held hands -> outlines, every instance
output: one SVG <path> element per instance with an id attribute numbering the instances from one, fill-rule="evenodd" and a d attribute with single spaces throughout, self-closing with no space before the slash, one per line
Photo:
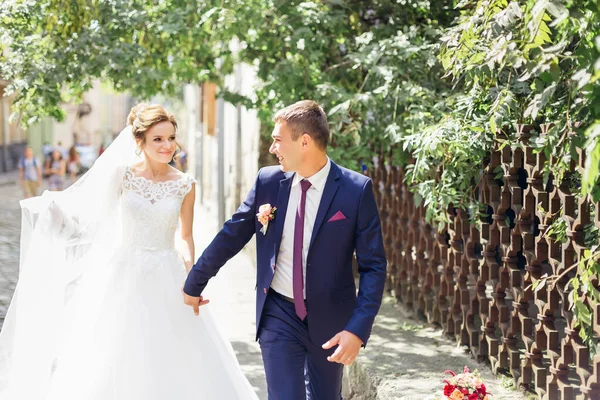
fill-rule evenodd
<path id="1" fill-rule="evenodd" d="M 325 349 L 329 349 L 338 344 L 338 346 L 334 353 L 326 359 L 331 362 L 336 362 L 347 366 L 352 364 L 355 360 L 362 345 L 362 340 L 354 334 L 348 331 L 344 330 L 321 346 Z"/>
<path id="2" fill-rule="evenodd" d="M 211 301 L 209 300 L 204 300 L 203 296 L 196 297 L 187 295 L 183 290 L 183 288 L 182 287 L 182 292 L 184 299 L 184 303 L 187 305 L 192 307 L 195 315 L 198 316 L 199 314 L 199 307 L 207 304 Z"/>

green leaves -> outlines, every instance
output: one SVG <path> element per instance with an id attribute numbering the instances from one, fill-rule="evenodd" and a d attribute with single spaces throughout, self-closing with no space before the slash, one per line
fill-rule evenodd
<path id="1" fill-rule="evenodd" d="M 550 226 L 544 235 L 553 239 L 558 242 L 562 243 L 566 243 L 568 239 L 566 230 L 567 226 L 566 220 L 562 218 L 557 218 Z"/>
<path id="2" fill-rule="evenodd" d="M 422 132 L 405 136 L 401 139 L 406 150 L 411 152 L 416 161 L 411 165 L 406 166 L 406 181 L 414 190 L 427 208 L 426 215 L 429 221 L 436 224 L 442 230 L 447 220 L 446 210 L 451 206 L 473 211 L 479 209 L 479 204 L 472 194 L 473 188 L 480 178 L 482 159 L 491 152 L 493 144 L 493 138 L 470 126 L 467 121 L 448 117 L 438 124 L 425 128 Z"/>
<path id="3" fill-rule="evenodd" d="M 595 151 L 598 141 L 592 127 L 600 118 L 600 86 L 598 82 L 600 60 L 599 53 L 600 12 L 597 1 L 579 0 L 566 3 L 558 1 L 534 0 L 511 2 L 493 1 L 480 1 L 464 10 L 457 25 L 449 27 L 443 36 L 439 57 L 448 74 L 456 81 L 464 84 L 467 101 L 470 105 L 465 111 L 472 125 L 480 126 L 494 133 L 507 130 L 509 134 L 516 125 L 529 125 L 533 128 L 531 142 L 553 162 L 545 165 L 545 176 L 551 172 L 559 182 L 568 170 L 576 154 L 575 148 L 585 141 L 587 158 L 583 193 L 594 193 L 594 199 L 600 197 L 598 173 L 598 155 Z"/>
<path id="4" fill-rule="evenodd" d="M 25 124 L 35 123 L 41 115 L 62 118 L 61 102 L 78 98 L 99 78 L 120 91 L 129 91 L 141 99 L 157 94 L 176 95 L 183 82 L 221 81 L 238 60 L 255 66 L 260 82 L 251 100 L 234 93 L 223 93 L 228 100 L 256 108 L 266 137 L 270 134 L 273 112 L 300 99 L 313 98 L 328 110 L 332 128 L 331 154 L 338 162 L 356 169 L 382 154 L 398 166 L 406 166 L 408 183 L 428 207 L 427 218 L 443 227 L 448 206 L 479 209 L 473 188 L 479 181 L 483 162 L 499 137 L 513 148 L 515 126 L 530 125 L 531 142 L 554 163 L 546 165 L 545 175 L 561 179 L 577 153 L 576 148 L 585 142 L 586 166 L 582 182 L 584 193 L 600 198 L 600 140 L 597 125 L 600 120 L 600 40 L 595 37 L 600 30 L 598 3 L 590 0 L 546 0 L 461 2 L 462 11 L 454 8 L 455 2 L 442 0 L 322 1 L 286 2 L 270 0 L 190 0 L 93 2 L 46 0 L 36 2 L 19 0 L 0 4 L 0 42 L 6 47 L 0 62 L 0 74 L 12 84 L 7 91 L 16 95 L 15 106 Z M 236 55 L 229 50 L 229 42 L 236 37 L 242 48 Z M 414 155 L 414 165 L 406 165 Z"/>
<path id="5" fill-rule="evenodd" d="M 174 0 L 162 2 L 119 1 L 118 4 L 99 2 L 45 0 L 37 2 L 16 1 L 3 3 L 0 15 L 0 37 L 5 38 L 7 45 L 0 62 L 1 74 L 10 84 L 8 91 L 17 95 L 14 105 L 17 113 L 21 113 L 23 125 L 33 123 L 44 115 L 62 118 L 61 102 L 79 99 L 95 79 L 102 79 L 121 91 L 128 90 L 138 98 L 147 98 L 159 93 L 168 95 L 176 93 L 182 82 L 196 82 L 216 77 L 213 60 L 224 52 L 215 43 L 212 36 L 214 29 L 219 27 L 221 14 L 211 1 L 194 1 L 182 3 Z"/>
<path id="6" fill-rule="evenodd" d="M 586 155 L 586 163 L 582 183 L 582 188 L 583 194 L 590 194 L 595 202 L 600 200 L 600 120 L 598 120 L 587 129 L 585 133 L 587 140 L 585 147 Z"/>
<path id="7" fill-rule="evenodd" d="M 551 32 L 546 22 L 551 21 L 551 18 L 545 13 L 550 3 L 548 0 L 539 0 L 534 3 L 530 13 L 528 14 L 529 18 L 527 18 L 527 27 L 529 34 L 529 40 L 534 46 L 527 47 L 530 49 L 541 46 L 552 41 L 551 37 Z"/>
<path id="8" fill-rule="evenodd" d="M 574 320 L 574 328 L 579 328 L 579 336 L 590 351 L 592 357 L 596 352 L 597 339 L 593 331 L 593 308 L 600 300 L 600 292 L 596 286 L 600 270 L 600 252 L 593 253 L 589 250 L 585 250 L 582 258 L 577 265 L 577 273 L 567 282 L 571 289 L 568 296 L 570 308 L 573 312 Z"/>
<path id="9" fill-rule="evenodd" d="M 530 102 L 528 106 L 523 115 L 525 118 L 530 117 L 535 120 L 537 118 L 538 114 L 546 105 L 556 90 L 556 84 L 554 81 L 552 84 L 544 89 L 542 93 L 535 94 L 534 98 Z"/>

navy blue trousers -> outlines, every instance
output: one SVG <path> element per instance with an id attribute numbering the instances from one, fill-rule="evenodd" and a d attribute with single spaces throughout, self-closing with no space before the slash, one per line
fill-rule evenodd
<path id="1" fill-rule="evenodd" d="M 269 400 L 341 400 L 343 364 L 328 362 L 327 357 L 332 354 L 335 348 L 328 350 L 321 349 L 322 343 L 313 343 L 309 338 L 307 322 L 310 317 L 310 312 L 304 321 L 300 320 L 295 312 L 294 304 L 283 298 L 271 290 L 267 296 L 259 327 L 259 339 L 267 380 Z"/>

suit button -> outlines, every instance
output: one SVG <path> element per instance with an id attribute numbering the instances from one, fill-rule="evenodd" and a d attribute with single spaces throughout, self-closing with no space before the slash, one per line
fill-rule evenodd
<path id="1" fill-rule="evenodd" d="M 265 288 L 263 289 L 265 294 L 267 293 L 267 289 Z"/>

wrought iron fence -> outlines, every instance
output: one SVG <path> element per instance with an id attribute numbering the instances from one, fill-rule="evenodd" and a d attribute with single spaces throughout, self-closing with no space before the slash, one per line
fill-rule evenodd
<path id="1" fill-rule="evenodd" d="M 403 170 L 384 162 L 377 163 L 371 174 L 375 184 L 388 260 L 388 287 L 400 301 L 423 315 L 429 322 L 438 324 L 460 344 L 468 346 L 474 356 L 489 361 L 494 372 L 509 372 L 519 386 L 535 391 L 542 399 L 600 399 L 600 355 L 590 358 L 589 351 L 580 338 L 569 306 L 567 281 L 578 272 L 576 268 L 562 276 L 553 286 L 547 285 L 535 290 L 531 284 L 545 274 L 559 276 L 584 257 L 584 228 L 591 224 L 600 227 L 600 203 L 592 204 L 588 198 L 579 198 L 571 191 L 577 184 L 566 178 L 559 187 L 552 178 L 544 185 L 543 171 L 546 158 L 529 147 L 526 128 L 516 133 L 521 145 L 496 150 L 482 168 L 482 179 L 474 189 L 489 211 L 475 224 L 466 211 L 457 208 L 448 210 L 451 222 L 442 233 L 425 221 L 425 208 L 415 206 L 413 195 L 404 182 Z M 545 234 L 556 218 L 562 218 L 566 224 L 566 240 L 561 242 Z M 593 331 L 600 336 L 600 306 L 591 304 L 588 298 L 587 303 L 593 310 Z M 571 165 L 573 171 L 581 171 L 584 160 L 580 153 L 580 163 Z M 595 220 L 589 220 L 595 208 Z"/>

